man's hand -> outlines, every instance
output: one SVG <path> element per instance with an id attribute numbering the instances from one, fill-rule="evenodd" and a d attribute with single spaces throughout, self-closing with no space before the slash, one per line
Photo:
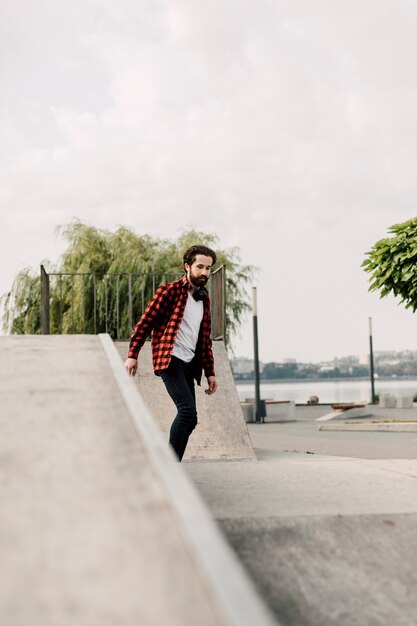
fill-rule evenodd
<path id="1" fill-rule="evenodd" d="M 217 389 L 217 382 L 215 377 L 213 376 L 211 376 L 207 378 L 208 385 L 208 389 L 205 390 L 205 393 L 209 395 L 213 394 Z"/>
<path id="2" fill-rule="evenodd" d="M 137 371 L 137 359 L 132 358 L 128 358 L 125 362 L 124 365 L 129 375 L 134 376 L 136 376 L 135 375 Z"/>

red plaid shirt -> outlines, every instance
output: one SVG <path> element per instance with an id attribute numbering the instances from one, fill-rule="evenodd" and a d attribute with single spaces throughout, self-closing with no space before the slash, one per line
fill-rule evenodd
<path id="1" fill-rule="evenodd" d="M 159 287 L 136 326 L 131 336 L 128 357 L 137 359 L 140 350 L 150 333 L 153 359 L 153 366 L 155 373 L 169 367 L 173 348 L 178 330 L 182 321 L 190 287 L 186 275 L 181 279 Z M 210 303 L 208 295 L 203 301 L 204 309 L 193 365 L 193 375 L 200 386 L 203 368 L 207 378 L 215 375 L 214 368 L 214 362 L 211 344 L 211 330 Z"/>

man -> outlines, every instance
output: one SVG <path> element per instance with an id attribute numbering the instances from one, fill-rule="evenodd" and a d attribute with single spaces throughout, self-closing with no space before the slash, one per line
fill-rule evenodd
<path id="1" fill-rule="evenodd" d="M 131 335 L 129 351 L 125 366 L 130 375 L 136 375 L 138 354 L 148 335 L 152 332 L 152 352 L 154 373 L 161 377 L 169 394 L 177 407 L 177 414 L 171 426 L 169 440 L 180 462 L 185 451 L 189 437 L 197 424 L 194 378 L 200 386 L 203 369 L 209 386 L 205 391 L 210 396 L 217 388 L 211 344 L 211 326 L 209 297 L 205 285 L 209 278 L 212 267 L 216 261 L 216 253 L 204 245 L 194 245 L 185 252 L 183 258 L 185 274 L 181 279 L 159 287 Z"/>

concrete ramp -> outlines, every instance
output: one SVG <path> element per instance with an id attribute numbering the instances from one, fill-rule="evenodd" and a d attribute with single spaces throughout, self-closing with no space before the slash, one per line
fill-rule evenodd
<path id="1" fill-rule="evenodd" d="M 0 526 L 1 575 L 0 580 L 0 623 L 9 626 L 218 626 L 272 626 L 274 622 L 185 474 L 159 433 L 135 386 L 124 371 L 118 354 L 109 336 L 0 336 L 0 481 L 1 485 Z"/>
<path id="2" fill-rule="evenodd" d="M 204 376 L 201 387 L 196 386 L 196 393 L 198 417 L 198 425 L 190 437 L 184 459 L 199 459 L 256 460 L 256 458 L 243 414 L 225 347 L 223 341 L 215 341 L 213 345 L 216 375 L 219 387 L 215 394 L 208 396 L 203 392 L 207 387 Z M 168 440 L 170 427 L 176 412 L 175 405 L 167 393 L 161 379 L 153 373 L 150 341 L 146 342 L 139 355 L 138 364 L 138 375 L 134 379 L 151 413 L 162 431 L 164 438 Z M 129 344 L 125 342 L 115 342 L 123 361 L 127 358 Z"/>

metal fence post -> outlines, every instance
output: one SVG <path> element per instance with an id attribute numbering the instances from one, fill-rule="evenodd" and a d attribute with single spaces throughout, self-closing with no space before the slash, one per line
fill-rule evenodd
<path id="1" fill-rule="evenodd" d="M 133 305 L 132 284 L 132 273 L 128 273 L 128 303 L 129 311 L 128 315 L 129 319 L 129 333 L 132 333 L 133 329 Z"/>
<path id="2" fill-rule="evenodd" d="M 371 403 L 376 404 L 375 384 L 374 379 L 374 362 L 373 347 L 372 324 L 372 319 L 373 318 L 369 317 L 369 331 L 370 353 L 370 369 L 371 391 Z"/>
<path id="3" fill-rule="evenodd" d="M 224 265 L 222 268 L 222 281 L 221 304 L 222 326 L 223 334 L 223 338 L 225 345 L 227 341 L 226 330 L 226 268 Z"/>
<path id="4" fill-rule="evenodd" d="M 97 289 L 96 280 L 96 276 L 94 273 L 93 278 L 93 314 L 94 330 L 94 334 L 97 334 L 97 310 L 96 312 L 97 306 Z"/>
<path id="5" fill-rule="evenodd" d="M 257 287 L 252 287 L 253 299 L 253 303 L 252 307 L 253 311 L 253 325 L 254 347 L 254 364 L 255 386 L 255 418 L 256 422 L 262 422 L 265 416 L 262 407 L 260 395 L 260 379 L 259 364 L 258 341 L 257 307 Z"/>
<path id="6" fill-rule="evenodd" d="M 41 274 L 41 334 L 47 335 L 50 334 L 50 304 L 49 300 L 50 298 L 49 277 L 43 265 L 40 266 Z"/>
<path id="7" fill-rule="evenodd" d="M 119 339 L 119 337 L 120 331 L 119 333 L 120 318 L 119 305 L 120 307 L 119 296 L 119 288 L 120 276 L 118 273 L 116 280 L 116 339 Z"/>
<path id="8" fill-rule="evenodd" d="M 209 290 L 210 294 L 211 306 L 212 338 L 214 340 L 222 340 L 226 343 L 226 282 L 225 267 L 223 265 L 213 272 L 211 277 Z"/>

